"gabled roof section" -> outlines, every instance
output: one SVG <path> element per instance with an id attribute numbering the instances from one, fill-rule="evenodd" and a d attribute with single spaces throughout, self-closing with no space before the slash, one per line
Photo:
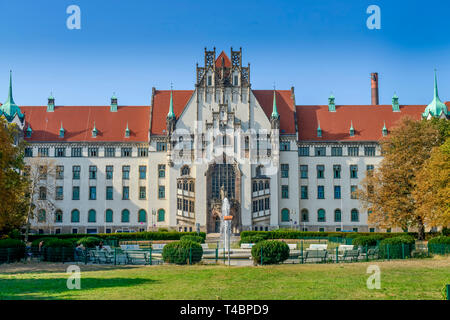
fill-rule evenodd
<path id="1" fill-rule="evenodd" d="M 292 92 L 289 90 L 275 90 L 276 96 L 276 100 L 277 110 L 280 117 L 280 134 L 296 134 L 295 125 L 295 110 L 294 101 L 292 98 Z M 273 110 L 274 92 L 273 90 L 252 90 L 252 91 L 265 113 L 269 120 Z"/>
<path id="2" fill-rule="evenodd" d="M 394 127 L 399 120 L 405 116 L 409 116 L 420 121 L 425 105 L 400 105 L 400 112 L 392 112 L 392 105 L 344 105 L 336 106 L 336 112 L 328 112 L 328 105 L 311 105 L 309 106 L 296 106 L 299 141 L 377 141 L 381 139 L 383 126 L 386 125 L 388 130 Z M 317 137 L 317 130 L 319 123 L 322 130 L 322 137 Z M 349 134 L 349 128 L 352 123 L 354 130 L 354 137 Z"/>
<path id="3" fill-rule="evenodd" d="M 32 126 L 34 132 L 30 138 L 25 137 L 25 140 L 31 142 L 59 142 L 63 141 L 70 142 L 148 142 L 148 133 L 150 106 L 119 106 L 117 112 L 110 112 L 110 106 L 55 106 L 54 112 L 47 112 L 47 106 L 21 106 L 27 123 L 24 127 Z M 129 138 L 124 138 L 124 132 L 127 122 L 132 129 Z M 64 126 L 64 137 L 60 138 L 59 133 L 62 122 Z M 98 134 L 93 138 L 92 131 L 94 124 Z"/>
<path id="4" fill-rule="evenodd" d="M 171 90 L 155 90 L 155 91 L 152 109 L 151 124 L 151 134 L 156 135 L 164 135 L 166 128 L 166 118 L 169 112 L 170 104 Z M 173 110 L 177 119 L 178 119 L 185 107 L 188 102 L 194 91 L 192 90 L 172 90 L 172 96 Z"/>
<path id="5" fill-rule="evenodd" d="M 216 69 L 222 67 L 222 60 L 226 68 L 230 68 L 232 65 L 231 61 L 227 55 L 226 55 L 224 51 L 223 50 L 217 58 L 215 62 Z"/>

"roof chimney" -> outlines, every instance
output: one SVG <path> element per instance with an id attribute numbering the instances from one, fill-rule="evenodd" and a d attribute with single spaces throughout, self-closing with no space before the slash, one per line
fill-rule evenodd
<path id="1" fill-rule="evenodd" d="M 379 98 L 378 79 L 378 73 L 371 73 L 371 104 L 374 105 L 379 105 Z"/>

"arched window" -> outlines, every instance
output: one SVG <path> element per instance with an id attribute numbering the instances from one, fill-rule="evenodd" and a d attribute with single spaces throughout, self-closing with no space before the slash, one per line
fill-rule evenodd
<path id="1" fill-rule="evenodd" d="M 122 209 L 121 218 L 121 222 L 129 222 L 129 211 L 128 209 L 124 209 L 123 211 Z"/>
<path id="2" fill-rule="evenodd" d="M 326 213 L 324 209 L 319 209 L 318 212 L 318 222 L 325 222 L 326 220 Z"/>
<path id="3" fill-rule="evenodd" d="M 138 222 L 143 223 L 147 221 L 146 215 L 146 211 L 144 209 L 140 209 L 142 210 L 139 210 L 138 215 Z"/>
<path id="4" fill-rule="evenodd" d="M 354 222 L 358 222 L 359 220 L 359 211 L 356 209 L 352 209 L 351 212 L 351 221 Z"/>
<path id="5" fill-rule="evenodd" d="M 55 213 L 55 223 L 62 223 L 63 221 L 63 213 L 59 208 Z"/>
<path id="6" fill-rule="evenodd" d="M 308 222 L 309 220 L 309 213 L 307 209 L 302 209 L 301 214 L 301 218 L 302 220 L 300 221 L 304 222 Z"/>
<path id="7" fill-rule="evenodd" d="M 73 211 L 72 209 L 71 216 L 71 221 L 72 223 L 76 223 L 80 222 L 80 214 L 79 210 L 75 209 Z"/>
<path id="8" fill-rule="evenodd" d="M 189 190 L 190 192 L 194 192 L 194 183 L 192 180 L 189 184 Z"/>
<path id="9" fill-rule="evenodd" d="M 38 212 L 38 222 L 41 223 L 46 222 L 46 211 L 44 209 L 40 209 Z"/>
<path id="10" fill-rule="evenodd" d="M 93 209 L 92 209 L 88 211 L 88 222 L 94 223 L 95 221 L 96 223 L 96 211 Z"/>
<path id="11" fill-rule="evenodd" d="M 190 170 L 188 166 L 183 166 L 181 169 L 181 176 L 189 175 L 190 174 Z"/>
<path id="12" fill-rule="evenodd" d="M 252 186 L 252 188 L 253 192 L 257 192 L 258 190 L 258 185 L 256 181 L 253 181 Z"/>
<path id="13" fill-rule="evenodd" d="M 184 191 L 188 191 L 188 184 L 186 180 L 184 180 L 183 183 L 183 189 Z"/>
<path id="14" fill-rule="evenodd" d="M 165 221 L 165 210 L 163 209 L 159 209 L 158 212 L 158 218 L 157 220 L 158 222 Z"/>
<path id="15" fill-rule="evenodd" d="M 334 212 L 334 218 L 335 222 L 341 222 L 342 218 L 341 215 L 341 211 L 340 209 L 336 209 Z"/>
<path id="16" fill-rule="evenodd" d="M 282 208 L 281 215 L 281 221 L 284 222 L 289 222 L 290 220 L 289 213 L 289 209 L 285 209 L 287 208 L 283 209 Z"/>
<path id="17" fill-rule="evenodd" d="M 113 211 L 111 209 L 107 209 L 105 213 L 105 222 L 113 222 Z"/>
<path id="18" fill-rule="evenodd" d="M 265 189 L 269 189 L 270 187 L 269 182 L 267 179 L 265 182 Z"/>
<path id="19" fill-rule="evenodd" d="M 260 191 L 264 189 L 264 186 L 262 181 L 260 181 L 259 184 L 259 189 Z"/>
<path id="20" fill-rule="evenodd" d="M 47 196 L 47 188 L 43 186 L 42 185 L 39 189 L 39 200 L 46 200 Z"/>

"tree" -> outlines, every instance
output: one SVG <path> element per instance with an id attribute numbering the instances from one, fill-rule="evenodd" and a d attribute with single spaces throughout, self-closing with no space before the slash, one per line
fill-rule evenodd
<path id="1" fill-rule="evenodd" d="M 450 137 L 446 141 L 442 146 L 433 148 L 431 155 L 417 175 L 416 182 L 416 188 L 413 195 L 417 205 L 416 209 L 419 214 L 424 217 L 425 223 L 432 227 L 446 227 L 450 226 L 450 144 Z"/>
<path id="2" fill-rule="evenodd" d="M 362 181 L 362 188 L 357 192 L 363 206 L 369 213 L 369 222 L 382 228 L 399 227 L 403 229 L 417 228 L 419 239 L 424 239 L 425 233 L 425 223 L 428 219 L 423 211 L 416 210 L 417 204 L 413 194 L 417 184 L 416 177 L 425 162 L 430 156 L 432 148 L 442 144 L 442 136 L 434 123 L 426 120 L 418 121 L 406 117 L 401 119 L 399 125 L 392 130 L 389 136 L 381 141 L 382 152 L 384 157 L 379 167 Z"/>
<path id="3" fill-rule="evenodd" d="M 20 229 L 23 225 L 25 221 L 27 210 L 27 192 L 28 188 L 27 181 L 21 173 L 24 166 L 23 156 L 24 142 L 17 143 L 19 134 L 19 128 L 14 124 L 8 124 L 3 117 L 0 117 L 0 233 L 6 234 L 15 229 Z"/>

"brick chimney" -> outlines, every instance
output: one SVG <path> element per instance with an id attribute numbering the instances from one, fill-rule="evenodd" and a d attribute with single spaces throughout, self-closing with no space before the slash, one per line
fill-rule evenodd
<path id="1" fill-rule="evenodd" d="M 378 73 L 371 73 L 371 104 L 374 105 L 379 105 L 379 97 L 378 78 Z"/>

